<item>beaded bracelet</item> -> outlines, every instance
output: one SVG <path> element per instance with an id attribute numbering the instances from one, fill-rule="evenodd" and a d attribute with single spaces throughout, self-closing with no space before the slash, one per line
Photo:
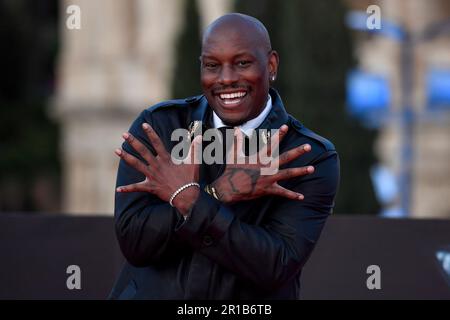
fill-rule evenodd
<path id="1" fill-rule="evenodd" d="M 191 182 L 191 183 L 186 184 L 182 186 L 175 191 L 170 198 L 169 202 L 172 207 L 174 207 L 173 202 L 173 201 L 178 194 L 187 188 L 193 186 L 198 186 L 196 187 L 200 188 L 200 186 L 199 184 L 195 182 Z"/>

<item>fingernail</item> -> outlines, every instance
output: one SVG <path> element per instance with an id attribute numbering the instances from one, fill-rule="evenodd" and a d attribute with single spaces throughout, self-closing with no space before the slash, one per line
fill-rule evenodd
<path id="1" fill-rule="evenodd" d="M 299 197 L 298 195 L 299 200 L 303 200 L 304 198 L 304 196 L 300 194 Z"/>
<path id="2" fill-rule="evenodd" d="M 313 166 L 309 166 L 307 169 L 307 170 L 309 173 L 313 173 L 314 171 L 314 167 Z"/>
<path id="3" fill-rule="evenodd" d="M 304 147 L 305 152 L 306 151 L 310 151 L 311 150 L 311 146 L 308 144 L 307 143 Z"/>
<path id="4" fill-rule="evenodd" d="M 145 123 L 143 123 L 142 126 L 145 130 L 149 130 L 150 128 L 149 124 Z"/>
<path id="5" fill-rule="evenodd" d="M 119 149 L 117 149 L 116 148 L 115 153 L 120 156 L 122 153 L 123 152 Z"/>
<path id="6" fill-rule="evenodd" d="M 124 132 L 122 136 L 124 139 L 128 139 L 129 138 L 129 134 L 125 132 L 125 134 Z"/>
<path id="7" fill-rule="evenodd" d="M 123 190 L 121 188 L 117 188 L 116 190 L 117 192 L 121 192 Z"/>

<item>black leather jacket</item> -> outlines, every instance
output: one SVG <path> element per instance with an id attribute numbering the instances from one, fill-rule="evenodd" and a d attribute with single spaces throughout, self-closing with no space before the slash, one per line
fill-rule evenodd
<path id="1" fill-rule="evenodd" d="M 302 193 L 306 197 L 302 202 L 274 196 L 225 205 L 202 190 L 191 212 L 186 222 L 178 211 L 152 194 L 144 193 L 116 193 L 115 212 L 116 232 L 120 247 L 127 261 L 110 295 L 111 299 L 298 299 L 300 292 L 300 277 L 302 268 L 308 259 L 318 239 L 327 218 L 332 211 L 339 180 L 339 160 L 333 144 L 304 127 L 299 121 L 287 114 L 278 93 L 271 88 L 272 110 L 259 128 L 277 129 L 283 124 L 287 124 L 290 129 L 280 145 L 280 153 L 308 142 L 312 147 L 311 151 L 281 168 L 314 165 L 315 170 L 313 174 L 281 182 L 282 186 Z M 201 95 L 188 99 L 163 102 L 143 111 L 130 128 L 130 132 L 153 150 L 141 128 L 143 122 L 151 123 L 169 151 L 177 142 L 171 141 L 171 132 L 177 128 L 186 128 L 195 120 L 202 120 L 205 129 L 212 125 L 210 108 L 205 97 Z M 121 160 L 118 171 L 117 186 L 138 182 L 144 180 L 144 176 Z M 209 176 L 203 163 L 199 180 L 202 186 L 217 178 Z M 137 156 L 136 152 L 125 142 L 122 149 Z"/>

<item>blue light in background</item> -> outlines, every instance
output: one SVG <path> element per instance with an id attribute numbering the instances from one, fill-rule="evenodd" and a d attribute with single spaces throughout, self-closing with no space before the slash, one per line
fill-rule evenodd
<path id="1" fill-rule="evenodd" d="M 380 164 L 376 164 L 371 168 L 370 173 L 371 178 L 374 188 L 375 194 L 379 202 L 382 206 L 380 216 L 390 218 L 397 218 L 406 217 L 407 215 L 402 209 L 399 202 L 400 196 L 400 187 L 396 175 L 386 166 Z"/>
<path id="2" fill-rule="evenodd" d="M 371 74 L 360 71 L 353 71 L 348 74 L 347 81 L 347 103 L 348 111 L 351 115 L 359 118 L 371 126 L 378 126 L 383 116 L 386 116 L 391 100 L 391 95 L 389 85 L 385 77 L 379 75 Z"/>
<path id="3" fill-rule="evenodd" d="M 427 100 L 428 106 L 431 110 L 444 109 L 450 109 L 450 70 L 443 70 L 431 69 L 427 74 L 426 80 Z"/>

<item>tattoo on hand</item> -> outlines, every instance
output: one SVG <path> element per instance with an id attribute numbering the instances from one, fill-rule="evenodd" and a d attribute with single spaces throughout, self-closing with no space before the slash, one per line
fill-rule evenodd
<path id="1" fill-rule="evenodd" d="M 249 194 L 253 193 L 257 182 L 260 177 L 260 170 L 258 169 L 236 168 L 230 168 L 226 174 L 225 175 L 227 179 L 230 184 L 231 188 L 234 193 L 238 193 Z M 243 172 L 242 173 L 247 175 L 251 180 L 251 190 L 247 192 L 243 192 L 237 188 L 235 186 L 232 180 L 235 175 L 239 173 L 239 172 Z"/>

